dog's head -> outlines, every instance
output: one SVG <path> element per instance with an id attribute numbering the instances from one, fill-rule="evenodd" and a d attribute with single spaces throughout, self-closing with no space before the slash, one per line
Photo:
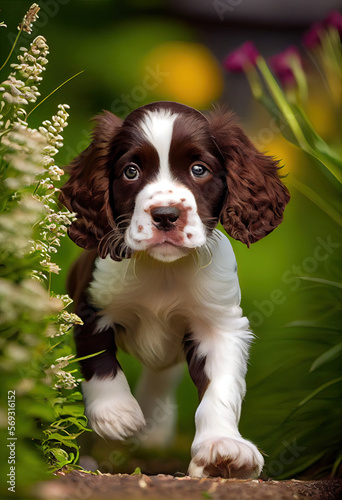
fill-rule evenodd
<path id="1" fill-rule="evenodd" d="M 235 123 L 231 113 L 215 112 L 206 116 L 192 108 L 174 102 L 157 102 L 142 107 L 132 112 L 123 121 L 109 112 L 97 117 L 91 145 L 70 164 L 70 178 L 61 190 L 60 199 L 69 210 L 77 213 L 77 220 L 69 227 L 69 236 L 80 246 L 88 249 L 97 247 L 100 256 L 104 258 L 108 253 L 114 261 L 129 257 L 137 252 L 145 251 L 158 260 L 173 261 L 204 245 L 217 223 L 221 222 L 228 234 L 248 245 L 267 235 L 282 221 L 284 208 L 290 197 L 288 191 L 279 178 L 277 161 L 257 151 L 241 129 Z"/>

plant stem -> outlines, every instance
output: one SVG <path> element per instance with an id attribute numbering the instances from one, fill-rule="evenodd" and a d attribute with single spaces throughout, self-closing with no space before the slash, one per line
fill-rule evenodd
<path id="1" fill-rule="evenodd" d="M 261 84 L 260 79 L 256 70 L 255 67 L 251 66 L 247 68 L 246 67 L 245 74 L 246 76 L 248 81 L 253 95 L 255 99 L 260 100 L 262 96 L 262 88 Z"/>
<path id="2" fill-rule="evenodd" d="M 308 145 L 304 135 L 296 118 L 281 89 L 273 76 L 266 63 L 263 57 L 259 56 L 257 60 L 257 65 L 264 78 L 267 85 L 276 103 L 286 119 L 292 131 L 298 142 L 299 146 L 303 149 L 307 151 L 308 149 Z"/>
<path id="3" fill-rule="evenodd" d="M 33 111 L 34 111 L 46 100 L 58 90 L 67 83 L 85 71 L 83 70 L 82 70 L 71 77 L 65 81 L 56 88 L 41 101 L 26 115 L 25 120 L 26 122 L 27 120 L 27 119 Z"/>
<path id="4" fill-rule="evenodd" d="M 1 65 L 0 71 L 4 68 L 11 56 L 13 52 L 18 41 L 19 37 L 22 32 L 22 29 L 24 28 L 21 27 L 14 42 L 9 54 L 2 66 Z"/>

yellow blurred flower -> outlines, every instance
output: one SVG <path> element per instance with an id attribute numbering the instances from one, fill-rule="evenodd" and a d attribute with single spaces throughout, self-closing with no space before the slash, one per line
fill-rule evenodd
<path id="1" fill-rule="evenodd" d="M 297 147 L 287 141 L 278 133 L 269 143 L 259 148 L 263 152 L 274 157 L 280 161 L 280 165 L 284 167 L 281 171 L 281 175 L 285 175 L 289 173 L 289 172 L 294 173 L 297 169 L 299 158 L 300 153 Z"/>
<path id="2" fill-rule="evenodd" d="M 161 97 L 166 100 L 173 100 L 197 108 L 205 108 L 220 97 L 223 87 L 223 78 L 220 66 L 218 62 L 207 48 L 198 43 L 182 42 L 167 42 L 157 46 L 147 55 L 143 61 L 143 68 L 150 67 L 159 67 L 161 71 L 167 75 L 156 89 L 159 98 Z"/>
<path id="3" fill-rule="evenodd" d="M 310 100 L 307 107 L 306 112 L 314 128 L 319 135 L 326 139 L 335 134 L 336 132 L 336 128 L 332 106 L 332 105 L 323 89 L 316 88 L 310 97 Z"/>

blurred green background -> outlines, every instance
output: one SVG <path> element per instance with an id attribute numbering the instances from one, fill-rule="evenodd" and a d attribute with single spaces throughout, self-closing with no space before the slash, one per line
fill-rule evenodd
<path id="1" fill-rule="evenodd" d="M 137 107 L 156 100 L 175 100 L 202 110 L 210 109 L 213 103 L 224 104 L 236 112 L 242 125 L 259 148 L 281 159 L 292 199 L 286 210 L 283 224 L 273 233 L 247 250 L 240 242 L 232 241 L 238 262 L 243 308 L 257 337 L 251 351 L 247 383 L 247 393 L 243 407 L 240 429 L 243 436 L 256 442 L 267 455 L 265 474 L 274 477 L 288 477 L 304 473 L 306 477 L 329 475 L 333 462 L 338 469 L 341 411 L 341 384 L 327 384 L 341 375 L 338 348 L 330 362 L 310 371 L 312 364 L 316 358 L 337 344 L 339 336 L 340 309 L 336 287 L 299 279 L 298 276 L 336 281 L 340 279 L 339 256 L 342 242 L 337 224 L 291 186 L 291 176 L 295 176 L 337 207 L 336 194 L 314 164 L 296 148 L 285 141 L 263 108 L 253 100 L 244 75 L 227 75 L 221 69 L 223 56 L 246 39 L 253 39 L 266 58 L 293 44 L 299 44 L 302 33 L 310 23 L 323 17 L 337 3 L 319 2 L 320 6 L 293 15 L 290 2 L 287 10 L 277 2 L 279 9 L 268 10 L 268 2 L 260 2 L 256 16 L 250 2 L 227 2 L 224 13 L 217 9 L 215 2 L 181 2 L 149 0 L 118 1 L 114 0 L 52 0 L 36 2 L 41 6 L 40 18 L 34 25 L 32 35 L 23 34 L 18 46 L 27 46 L 38 33 L 46 38 L 50 49 L 49 62 L 40 91 L 43 97 L 76 73 L 83 72 L 46 100 L 30 117 L 30 126 L 38 126 L 56 112 L 58 103 L 67 103 L 71 106 L 69 124 L 65 132 L 65 145 L 58 157 L 58 165 L 65 165 L 88 145 L 92 117 L 106 108 L 122 117 Z M 197 404 L 197 393 L 186 371 L 178 393 L 179 409 L 178 437 L 171 451 L 153 453 L 140 449 L 133 453 L 123 444 L 104 442 L 93 435 L 83 438 L 81 454 L 93 456 L 104 472 L 132 472 L 137 465 L 145 472 L 186 472 L 194 429 L 194 414 Z M 336 108 L 327 93 L 323 80 L 308 58 L 306 64 L 311 97 L 307 110 L 319 133 L 332 143 L 337 141 Z M 32 2 L 24 0 L 1 1 L 1 16 L 8 26 L 0 31 L 1 55 L 7 54 L 17 33 L 16 27 Z M 63 293 L 68 267 L 80 251 L 71 241 L 64 241 L 57 261 L 62 270 L 53 280 L 53 291 Z M 140 367 L 132 358 L 120 355 L 130 383 L 134 386 Z M 324 385 L 328 385 L 306 403 L 298 406 L 305 398 Z M 114 458 L 119 449 L 120 461 Z"/>

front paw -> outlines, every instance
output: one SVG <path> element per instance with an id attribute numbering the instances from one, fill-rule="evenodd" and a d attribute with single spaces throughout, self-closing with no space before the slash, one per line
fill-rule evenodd
<path id="1" fill-rule="evenodd" d="M 107 437 L 114 440 L 123 440 L 135 434 L 139 431 L 146 425 L 144 417 L 140 408 L 136 400 L 131 396 L 123 400 L 109 401 L 106 405 L 105 401 L 100 403 L 95 402 L 90 406 L 86 406 L 85 413 L 88 418 L 90 427 L 101 437 Z"/>
<path id="2" fill-rule="evenodd" d="M 126 380 L 123 374 L 118 371 L 118 375 L 113 379 L 101 379 L 94 377 L 87 382 L 83 382 L 82 386 L 85 403 L 85 413 L 88 418 L 90 427 L 101 437 L 107 437 L 114 440 L 123 440 L 141 430 L 146 424 L 142 411 L 138 403 L 131 393 Z"/>
<path id="3" fill-rule="evenodd" d="M 255 478 L 260 475 L 264 462 L 263 457 L 254 444 L 242 438 L 212 438 L 192 444 L 192 459 L 189 466 L 188 474 L 193 477 L 208 477 L 239 478 L 244 479 L 251 478 Z"/>

